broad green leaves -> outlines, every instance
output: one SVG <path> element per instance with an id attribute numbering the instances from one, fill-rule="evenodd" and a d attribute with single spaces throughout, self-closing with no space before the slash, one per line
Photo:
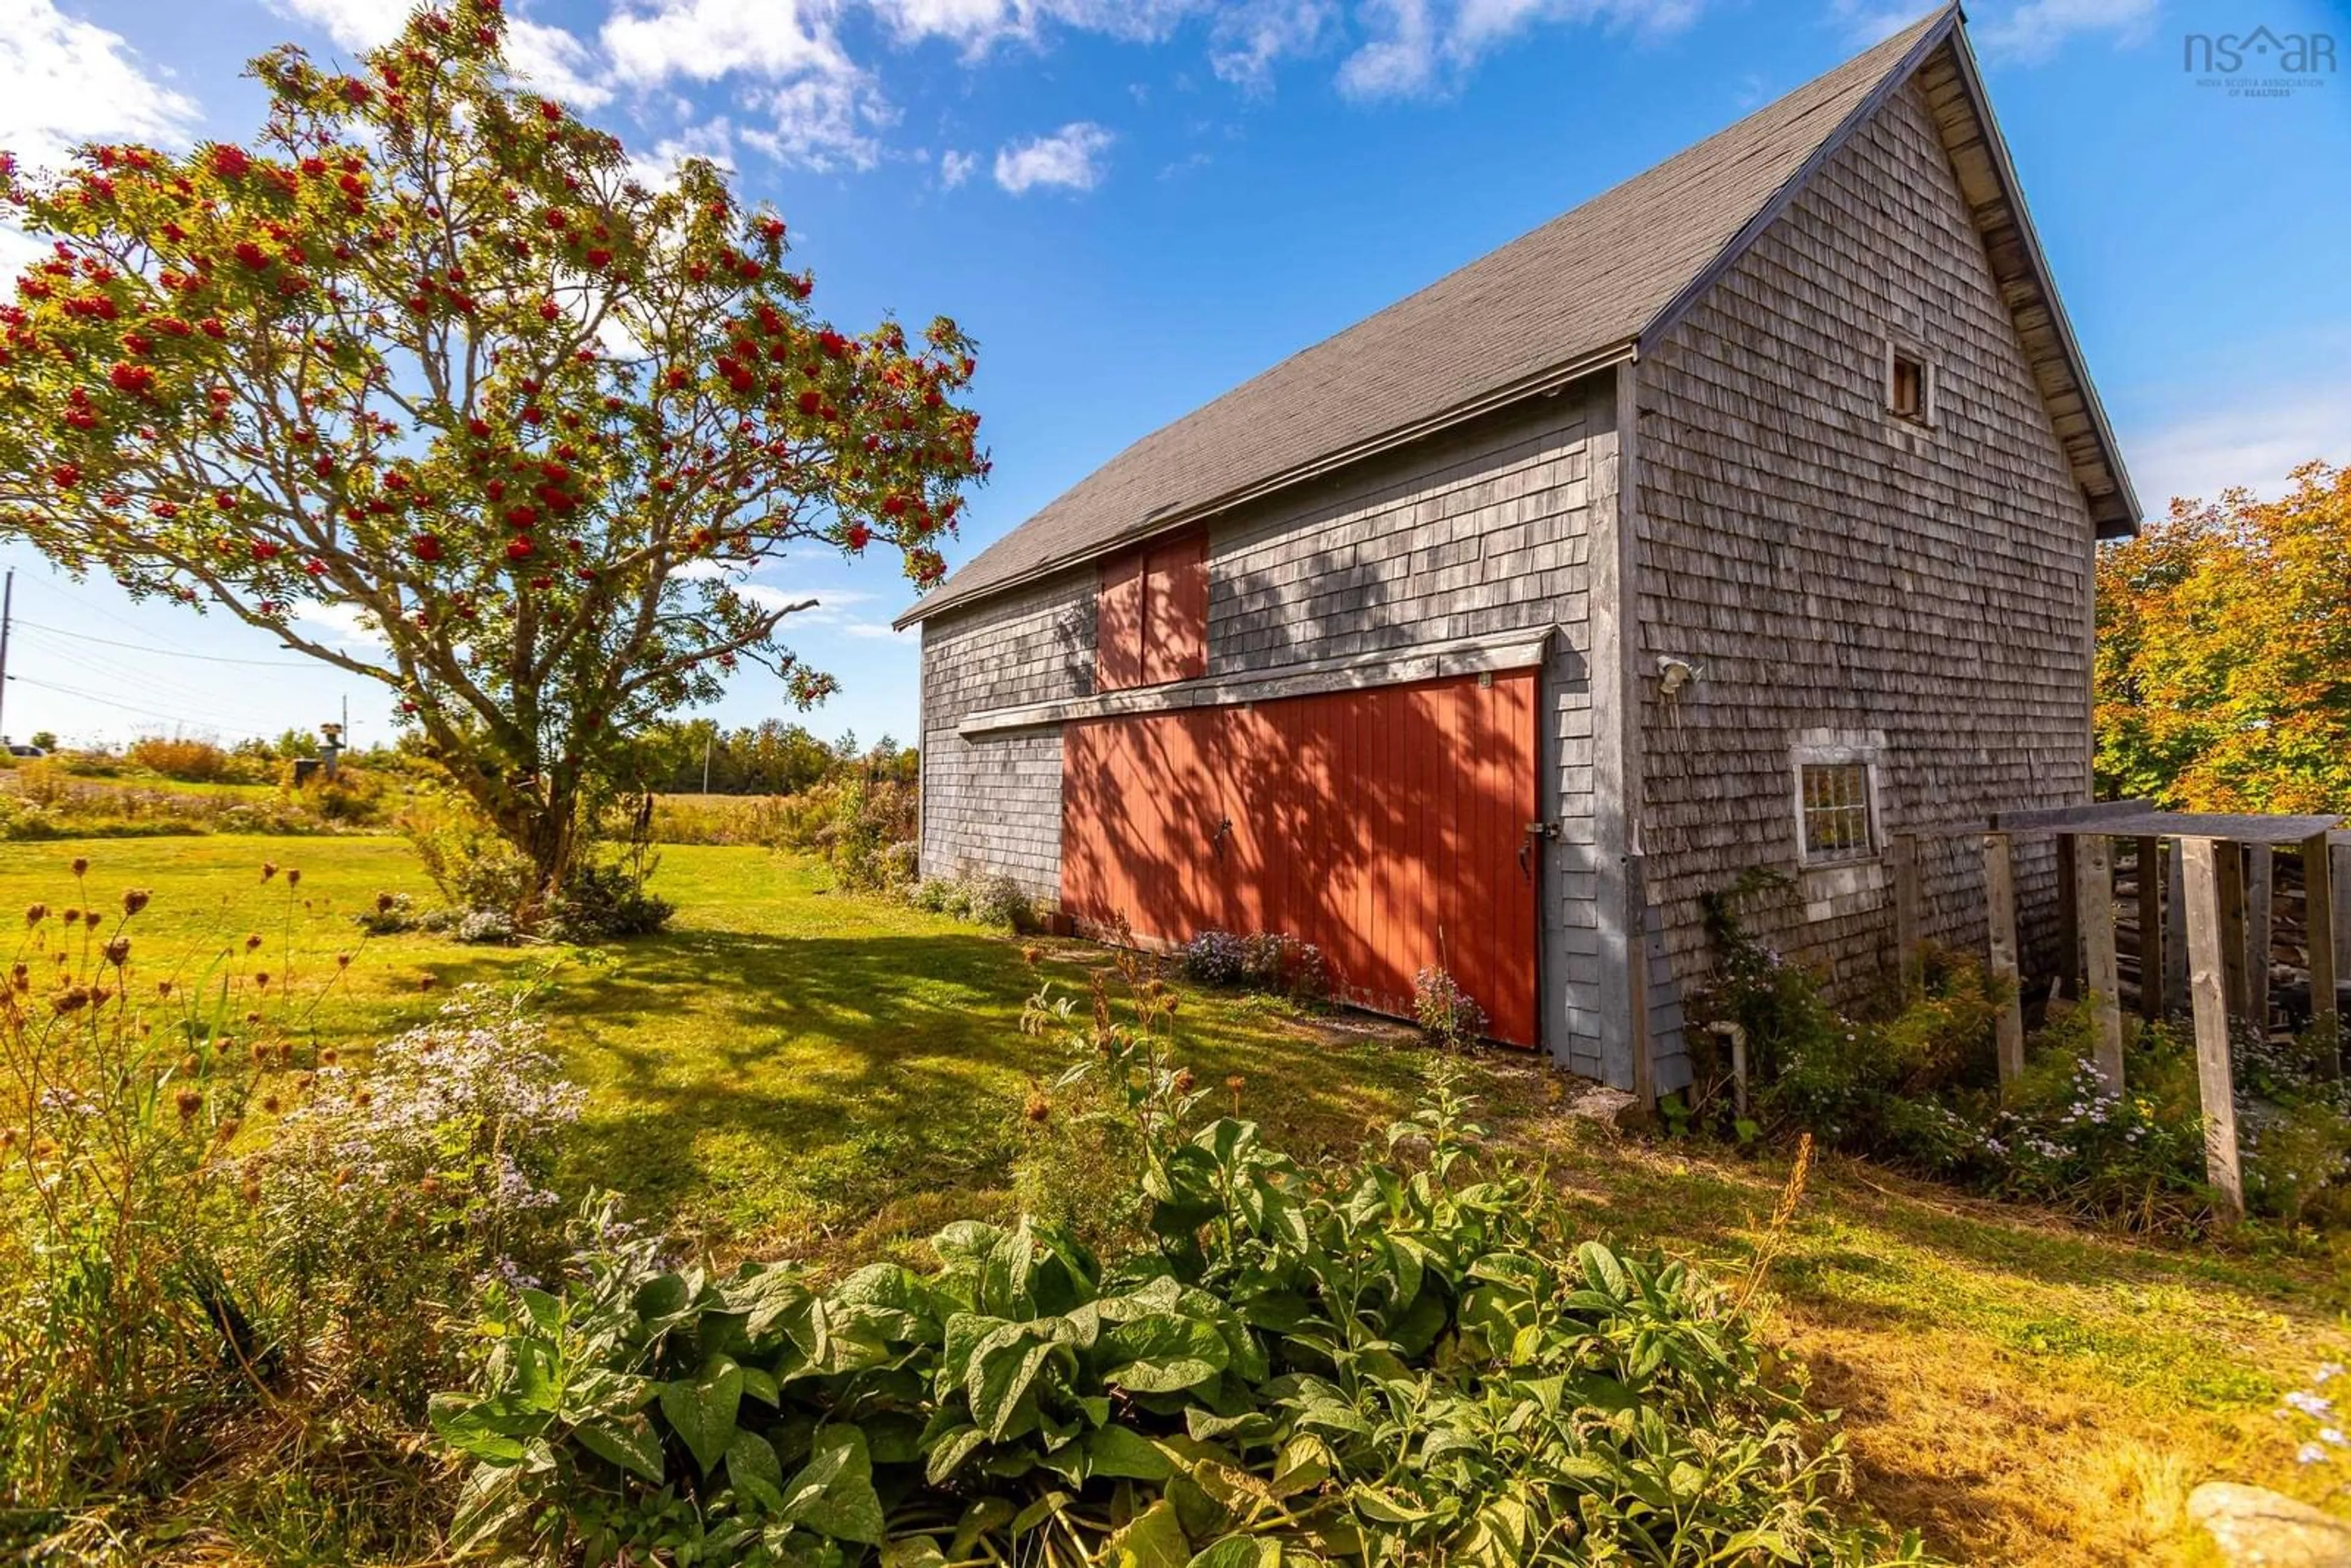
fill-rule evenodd
<path id="1" fill-rule="evenodd" d="M 744 1388 L 744 1372 L 730 1359 L 720 1355 L 692 1378 L 664 1384 L 658 1396 L 662 1414 L 705 1474 L 715 1469 L 728 1451 Z"/>
<path id="2" fill-rule="evenodd" d="M 1412 1124 L 1447 1156 L 1419 1171 L 1381 1166 L 1318 1183 L 1262 1145 L 1253 1125 L 1227 1119 L 1181 1139 L 1159 1166 L 1161 1246 L 1103 1268 L 1070 1237 L 1045 1227 L 959 1222 L 935 1238 L 935 1270 L 875 1263 L 821 1288 L 793 1270 L 750 1264 L 717 1284 L 691 1272 L 615 1277 L 519 1313 L 488 1386 L 435 1409 L 445 1441 L 481 1462 L 467 1519 L 479 1539 L 517 1539 L 538 1521 L 595 1518 L 583 1541 L 676 1547 L 682 1561 L 737 1560 L 756 1542 L 763 1562 L 923 1568 L 986 1557 L 1134 1568 L 1268 1568 L 1346 1562 L 1520 1564 L 1896 1562 L 1916 1552 L 1832 1514 L 1842 1452 L 1807 1448 L 1802 1406 L 1765 1382 L 1756 1341 L 1706 1284 L 1677 1266 L 1592 1242 L 1563 1249 L 1540 1189 L 1514 1176 L 1479 1176 L 1448 1113 Z"/>

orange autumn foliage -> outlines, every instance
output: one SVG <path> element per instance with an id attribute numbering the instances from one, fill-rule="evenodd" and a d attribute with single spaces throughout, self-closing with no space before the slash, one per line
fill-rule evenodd
<path id="1" fill-rule="evenodd" d="M 2351 469 L 2314 461 L 2294 471 L 2292 489 L 2277 501 L 2262 501 L 2246 489 L 2229 489 L 2215 504 L 2176 499 L 2168 518 L 2099 553 L 2095 710 L 2098 786 L 2102 796 L 2147 796 L 2171 809 L 2277 812 L 2351 811 Z"/>

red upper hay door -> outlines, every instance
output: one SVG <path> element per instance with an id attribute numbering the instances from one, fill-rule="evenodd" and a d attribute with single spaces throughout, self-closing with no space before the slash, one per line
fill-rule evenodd
<path id="1" fill-rule="evenodd" d="M 1065 910 L 1090 925 L 1111 926 L 1122 916 L 1144 940 L 1179 944 L 1207 929 L 1287 932 L 1322 947 L 1350 1001 L 1381 1012 L 1409 1016 L 1416 971 L 1442 962 L 1489 1015 L 1493 1037 L 1516 1045 L 1536 1044 L 1537 853 L 1525 831 L 1536 813 L 1536 676 L 1528 671 L 1263 702 L 1071 723 L 1064 730 L 1061 898 Z"/>

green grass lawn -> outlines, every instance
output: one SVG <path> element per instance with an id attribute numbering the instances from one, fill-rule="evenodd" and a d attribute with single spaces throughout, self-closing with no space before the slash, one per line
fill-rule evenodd
<path id="1" fill-rule="evenodd" d="M 338 950 L 356 955 L 343 987 L 314 1013 L 320 1040 L 350 1049 L 432 1015 L 449 988 L 468 983 L 540 982 L 566 1061 L 592 1096 L 570 1161 L 577 1179 L 622 1190 L 650 1218 L 726 1250 L 807 1246 L 862 1229 L 879 1239 L 928 1236 L 941 1217 L 1003 1207 L 1021 1100 L 1065 1065 L 1059 1044 L 1021 1035 L 1019 1014 L 1042 979 L 1078 988 L 1101 952 L 1079 943 L 1049 943 L 1035 971 L 1011 938 L 876 899 L 830 894 L 820 868 L 759 849 L 673 846 L 664 851 L 655 887 L 680 907 L 667 933 L 601 949 L 473 946 L 419 933 L 364 939 L 350 917 L 390 891 L 429 902 L 431 891 L 401 840 L 218 836 L 0 845 L 0 900 L 113 907 L 126 887 L 148 888 L 153 900 L 131 928 L 144 974 L 193 977 L 223 949 L 257 934 L 300 993 L 331 973 Z M 1420 1053 L 1364 1032 L 1297 1019 L 1239 997 L 1206 996 L 1185 1010 L 1186 1049 L 1202 1074 L 1247 1076 L 1246 1108 L 1287 1133 L 1301 1152 L 1351 1148 L 1408 1101 Z M 68 867 L 79 855 L 90 864 L 78 889 Z"/>
<path id="2" fill-rule="evenodd" d="M 399 840 L 205 837 L 0 846 L 0 897 L 111 906 L 126 886 L 154 893 L 134 932 L 142 968 L 194 974 L 222 948 L 257 933 L 277 953 L 293 925 L 298 993 L 329 973 L 335 950 L 355 951 L 347 990 L 317 1012 L 322 1038 L 351 1049 L 430 1014 L 449 987 L 471 981 L 545 981 L 558 1044 L 592 1099 L 570 1159 L 575 1178 L 621 1189 L 646 1214 L 716 1249 L 850 1255 L 909 1245 L 954 1215 L 1005 1211 L 1022 1098 L 1062 1066 L 1060 1045 L 1019 1031 L 1020 1006 L 1040 982 L 1015 941 L 875 900 L 831 894 L 818 868 L 757 849 L 669 848 L 655 885 L 681 907 L 671 932 L 597 951 L 472 947 L 414 934 L 361 942 L 348 917 L 383 892 L 429 892 Z M 1820 1165 L 1764 1297 L 1774 1336 L 1810 1369 L 1823 1401 L 1844 1409 L 1864 1497 L 1961 1562 L 2064 1565 L 2200 1562 L 2181 1514 L 2187 1490 L 2208 1478 L 2247 1479 L 2311 1495 L 2274 1405 L 2323 1358 L 2345 1359 L 2351 1283 L 2339 1252 L 2141 1246 L 1833 1157 Z M 1480 1058 L 1492 1121 L 1508 1139 L 1543 1158 L 1574 1214 L 1594 1233 L 1672 1251 L 1729 1277 L 1749 1268 L 1786 1170 L 1782 1162 L 1625 1139 L 1565 1111 L 1561 1081 L 1518 1056 Z M 1186 995 L 1178 1016 L 1182 1051 L 1204 1078 L 1244 1075 L 1243 1105 L 1300 1155 L 1351 1149 L 1410 1099 L 1423 1054 L 1392 1029 L 1307 1019 L 1230 995 Z M 1040 974 L 1080 987 L 1099 949 L 1049 943 Z M 264 861 L 303 871 L 298 889 L 259 878 Z M 66 869 L 76 854 L 92 862 L 80 891 Z"/>

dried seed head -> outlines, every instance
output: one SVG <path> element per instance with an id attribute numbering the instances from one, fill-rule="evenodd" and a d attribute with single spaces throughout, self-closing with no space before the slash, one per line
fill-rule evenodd
<path id="1" fill-rule="evenodd" d="M 1225 1082 L 1225 1085 L 1228 1090 L 1237 1093 L 1245 1088 L 1247 1081 L 1245 1076 L 1238 1074 L 1228 1075 Z"/>
<path id="2" fill-rule="evenodd" d="M 71 873 L 78 879 L 86 875 L 89 863 L 87 857 L 76 857 L 70 863 Z"/>
<path id="3" fill-rule="evenodd" d="M 273 1093 L 264 1095 L 261 1100 L 261 1106 L 266 1113 L 274 1114 L 277 1113 L 282 1106 L 278 1096 Z"/>
<path id="4" fill-rule="evenodd" d="M 261 1185 L 257 1177 L 248 1175 L 239 1188 L 240 1196 L 248 1206 L 256 1206 L 261 1201 L 262 1194 Z"/>
<path id="5" fill-rule="evenodd" d="M 263 944 L 264 940 L 263 936 L 256 933 L 248 936 L 245 943 L 246 949 L 249 952 L 259 948 Z"/>
<path id="6" fill-rule="evenodd" d="M 99 911 L 94 909 L 84 912 L 83 922 L 88 928 L 94 929 L 100 924 L 103 917 Z"/>
<path id="7" fill-rule="evenodd" d="M 80 918 L 80 911 L 76 907 L 68 907 L 62 912 L 61 918 L 63 922 L 68 925 L 78 924 Z"/>
<path id="8" fill-rule="evenodd" d="M 319 1053 L 319 1060 L 322 1065 L 332 1066 L 337 1062 L 339 1052 L 333 1048 L 329 1047 L 323 1050 Z"/>
<path id="9" fill-rule="evenodd" d="M 173 990 L 173 982 L 168 978 L 158 981 L 157 993 L 160 998 L 169 998 Z"/>
<path id="10" fill-rule="evenodd" d="M 1173 1085 L 1177 1093 L 1186 1093 L 1192 1091 L 1196 1083 L 1196 1079 L 1191 1069 L 1184 1068 L 1177 1071 L 1173 1081 Z"/>
<path id="11" fill-rule="evenodd" d="M 427 974 L 421 978 L 420 985 L 420 989 L 429 991 L 433 989 L 436 982 L 436 977 Z"/>
<path id="12" fill-rule="evenodd" d="M 245 1021 L 250 1025 L 257 1025 L 261 1023 L 263 1015 L 257 1011 L 249 1011 L 245 1017 Z"/>
<path id="13" fill-rule="evenodd" d="M 61 1016 L 75 1012 L 89 1003 L 90 999 L 89 992 L 77 986 L 59 992 L 52 1000 L 53 1011 Z"/>
<path id="14" fill-rule="evenodd" d="M 286 873 L 287 881 L 289 888 L 298 886 L 301 880 L 302 873 L 299 868 L 288 868 Z"/>
<path id="15" fill-rule="evenodd" d="M 255 982 L 258 988 L 265 990 L 268 988 L 270 981 L 270 977 L 267 971 L 256 972 Z"/>
<path id="16" fill-rule="evenodd" d="M 351 956 L 348 953 L 339 953 L 336 956 L 336 962 L 339 968 L 347 968 L 351 961 Z"/>
<path id="17" fill-rule="evenodd" d="M 396 896 L 389 892 L 380 892 L 376 898 L 376 908 L 379 914 L 389 914 L 396 905 Z"/>
<path id="18" fill-rule="evenodd" d="M 1024 1115 L 1030 1124 L 1043 1124 L 1051 1118 L 1051 1106 L 1050 1101 L 1042 1093 L 1033 1092 L 1027 1098 L 1024 1107 Z"/>
<path id="19" fill-rule="evenodd" d="M 127 937 L 117 936 L 107 943 L 102 951 L 107 960 L 119 967 L 126 963 L 131 952 L 131 943 Z"/>
<path id="20" fill-rule="evenodd" d="M 37 925 L 47 916 L 48 911 L 45 904 L 35 903 L 27 906 L 26 913 L 26 922 L 28 927 Z"/>
<path id="21" fill-rule="evenodd" d="M 260 868 L 260 880 L 266 883 L 276 876 L 278 868 L 274 862 L 263 862 Z"/>
<path id="22" fill-rule="evenodd" d="M 184 1075 L 193 1075 L 201 1070 L 201 1061 L 197 1055 L 192 1052 L 183 1056 L 178 1065 L 178 1071 Z"/>
<path id="23" fill-rule="evenodd" d="M 147 906 L 151 899 L 151 893 L 144 889 L 129 889 L 122 894 L 122 905 L 125 915 L 137 915 Z"/>
<path id="24" fill-rule="evenodd" d="M 193 1118 L 203 1107 L 204 1097 L 201 1092 L 192 1087 L 183 1087 L 175 1093 L 174 1101 L 179 1115 L 183 1122 Z"/>

